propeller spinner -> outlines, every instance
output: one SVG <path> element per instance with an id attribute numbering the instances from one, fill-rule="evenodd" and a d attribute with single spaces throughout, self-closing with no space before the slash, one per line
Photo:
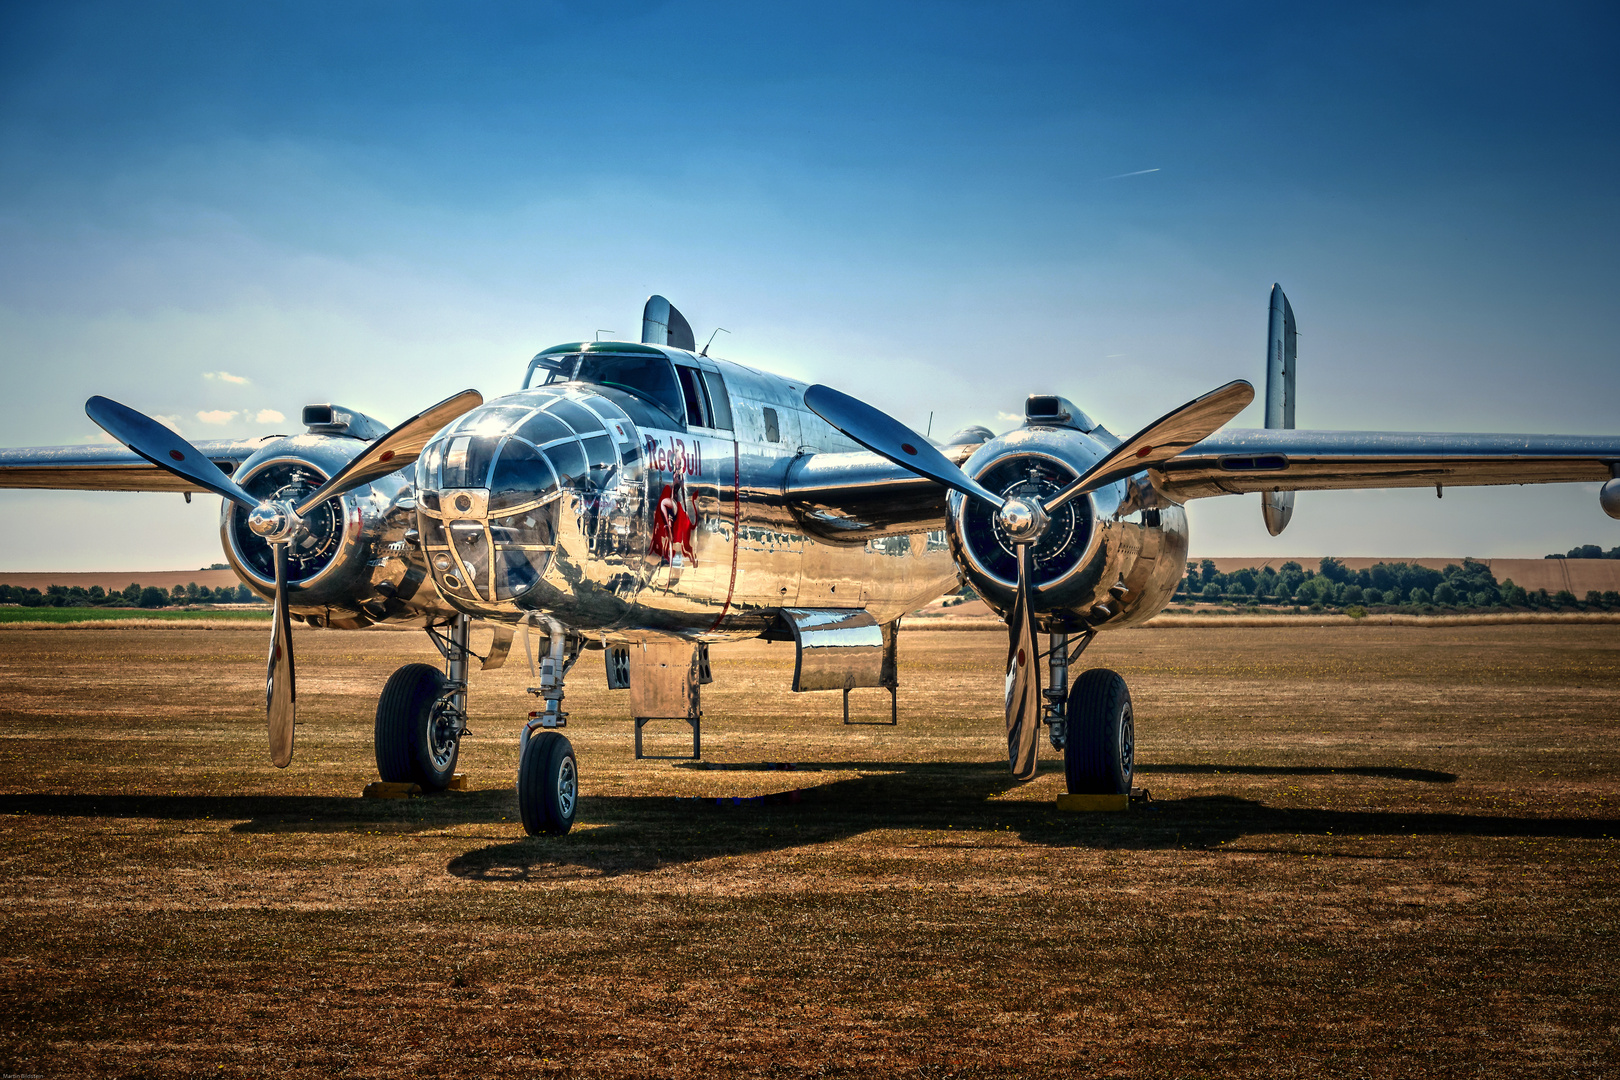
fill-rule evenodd
<path id="1" fill-rule="evenodd" d="M 1074 499 L 1155 465 L 1163 464 L 1226 424 L 1254 399 L 1253 386 L 1237 379 L 1169 412 L 1114 448 L 1064 489 L 1044 500 L 1024 495 L 998 496 L 978 483 L 910 428 L 866 403 L 823 385 L 810 386 L 804 394 L 805 405 L 850 439 L 907 470 L 979 500 L 995 510 L 997 523 L 1014 545 L 1017 564 L 1017 594 L 1008 616 L 1009 642 L 1005 709 L 1010 769 L 1019 780 L 1035 775 L 1041 700 L 1037 642 L 1033 618 L 1033 572 L 1030 548 L 1048 531 L 1054 513 Z"/>
<path id="2" fill-rule="evenodd" d="M 288 544 L 305 531 L 304 516 L 323 503 L 412 464 L 432 437 L 451 421 L 483 403 L 480 393 L 468 389 L 405 421 L 372 443 L 315 491 L 297 501 L 261 500 L 251 495 L 180 435 L 152 418 L 100 395 L 86 401 L 87 416 L 140 457 L 205 490 L 211 491 L 248 509 L 248 526 L 272 546 L 274 553 L 275 587 L 270 647 L 267 666 L 266 705 L 271 762 L 277 767 L 286 767 L 292 759 L 296 720 L 296 691 L 288 591 Z"/>

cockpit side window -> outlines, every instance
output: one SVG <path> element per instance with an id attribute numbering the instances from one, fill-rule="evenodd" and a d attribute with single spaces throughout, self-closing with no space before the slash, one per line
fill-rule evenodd
<path id="1" fill-rule="evenodd" d="M 712 426 L 706 409 L 705 395 L 700 382 L 697 369 L 677 365 L 676 370 L 682 390 L 688 424 L 706 427 Z"/>

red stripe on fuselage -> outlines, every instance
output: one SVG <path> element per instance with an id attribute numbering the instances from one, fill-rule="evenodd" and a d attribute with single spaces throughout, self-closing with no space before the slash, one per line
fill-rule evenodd
<path id="1" fill-rule="evenodd" d="M 740 455 L 739 444 L 734 438 L 733 443 L 734 465 L 734 498 L 733 531 L 730 578 L 727 595 L 721 611 L 710 628 L 711 632 L 718 629 L 728 611 L 734 593 L 738 564 L 738 553 L 740 538 Z"/>

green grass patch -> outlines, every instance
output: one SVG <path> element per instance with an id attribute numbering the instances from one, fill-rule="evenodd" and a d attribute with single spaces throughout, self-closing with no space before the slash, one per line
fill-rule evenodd
<path id="1" fill-rule="evenodd" d="M 31 622 L 67 623 L 127 619 L 155 619 L 180 621 L 211 620 L 269 621 L 271 611 L 267 605 L 263 610 L 215 609 L 182 610 L 160 609 L 87 607 L 36 607 L 8 606 L 0 608 L 0 624 Z"/>

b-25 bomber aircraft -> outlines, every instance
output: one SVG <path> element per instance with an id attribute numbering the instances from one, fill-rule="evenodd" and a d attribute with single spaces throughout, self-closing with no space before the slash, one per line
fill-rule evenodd
<path id="1" fill-rule="evenodd" d="M 1128 794 L 1135 753 L 1134 708 L 1124 679 L 1105 669 L 1068 673 L 1097 632 L 1143 624 L 1170 603 L 1188 556 L 1187 500 L 1255 492 L 1273 536 L 1289 523 L 1295 490 L 1601 481 L 1601 508 L 1620 518 L 1620 437 L 1302 431 L 1294 428 L 1296 338 L 1292 309 L 1274 286 L 1269 316 L 1264 429 L 1221 431 L 1255 396 L 1249 382 L 1229 382 L 1121 440 L 1061 395 L 1030 394 L 1023 424 L 1002 436 L 974 426 L 937 445 L 881 412 L 827 386 L 800 383 L 706 355 L 682 315 L 659 295 L 646 302 L 641 341 L 560 344 L 534 356 L 520 390 L 488 402 L 466 390 L 394 428 L 336 404 L 306 406 L 303 434 L 193 445 L 164 425 L 105 397 L 90 398 L 87 414 L 126 448 L 86 446 L 0 450 L 0 487 L 218 493 L 224 554 L 243 583 L 273 604 L 266 696 L 271 763 L 292 761 L 296 713 L 292 623 L 346 630 L 387 623 L 426 629 L 445 664 L 402 666 L 381 689 L 374 744 L 381 779 L 440 790 L 452 781 L 466 720 L 470 661 L 496 667 L 521 633 L 542 705 L 524 721 L 517 788 L 523 826 L 531 834 L 568 832 L 578 811 L 579 767 L 566 736 L 565 679 L 584 651 L 601 650 L 610 688 L 629 690 L 639 756 L 642 726 L 651 719 L 686 720 L 698 757 L 709 645 L 757 636 L 796 643 L 793 691 L 843 690 L 869 687 L 897 687 L 896 646 L 901 617 L 966 581 L 1008 624 L 1005 724 L 1010 768 L 1020 780 L 1034 776 L 1042 725 L 1074 793 Z M 476 658 L 468 645 L 474 619 L 495 628 L 490 654 Z"/>

